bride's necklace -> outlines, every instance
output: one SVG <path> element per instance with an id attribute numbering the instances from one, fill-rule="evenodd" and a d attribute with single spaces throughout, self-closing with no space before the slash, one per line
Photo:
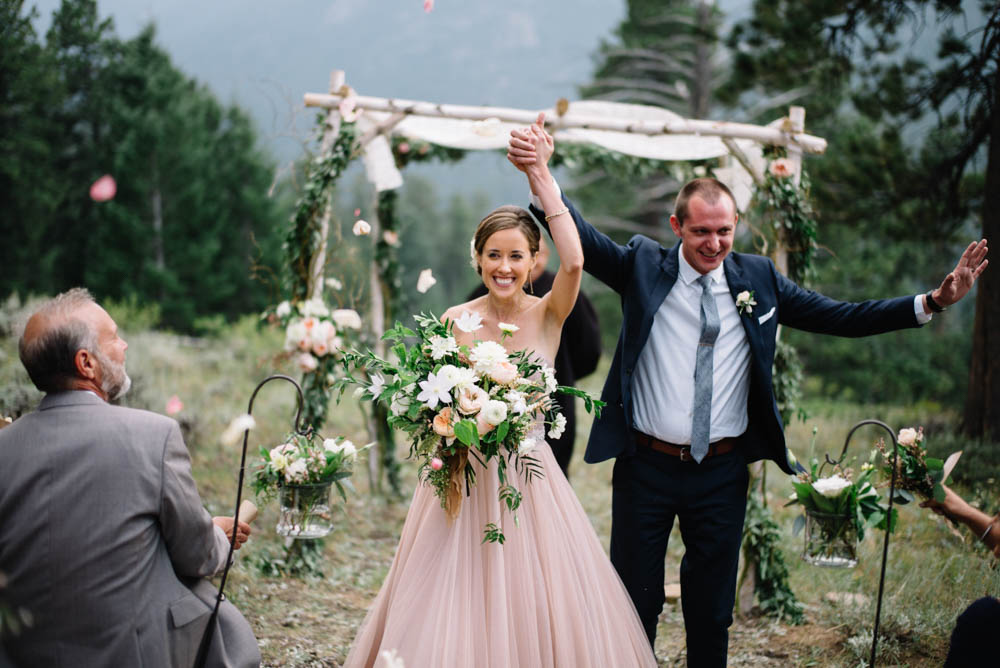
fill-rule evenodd
<path id="1" fill-rule="evenodd" d="M 514 316 L 521 312 L 521 301 L 523 301 L 520 297 L 515 300 L 512 300 L 513 304 L 509 309 L 507 309 L 505 314 L 501 314 L 501 310 L 491 296 L 487 298 L 487 308 L 486 310 L 487 316 L 495 316 L 497 323 L 503 322 L 513 324 Z"/>

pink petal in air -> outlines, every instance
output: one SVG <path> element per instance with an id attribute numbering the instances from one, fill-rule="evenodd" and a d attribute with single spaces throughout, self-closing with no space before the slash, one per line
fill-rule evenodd
<path id="1" fill-rule="evenodd" d="M 434 4 L 434 0 L 424 0 L 423 6 L 425 13 L 429 13 L 433 10 Z"/>
<path id="2" fill-rule="evenodd" d="M 176 394 L 169 398 L 166 404 L 166 413 L 171 416 L 176 414 L 183 410 L 183 403 Z"/>
<path id="3" fill-rule="evenodd" d="M 116 193 L 116 181 L 109 175 L 105 174 L 94 182 L 90 188 L 89 194 L 92 199 L 97 202 L 104 202 L 113 199 Z"/>

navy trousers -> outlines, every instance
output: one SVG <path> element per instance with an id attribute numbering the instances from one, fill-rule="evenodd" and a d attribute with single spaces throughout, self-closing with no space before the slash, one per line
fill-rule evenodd
<path id="1" fill-rule="evenodd" d="M 617 458 L 613 475 L 613 518 L 611 544 L 611 560 L 629 592 L 652 646 L 655 640 L 657 620 L 664 603 L 664 560 L 674 520 L 678 520 L 685 551 L 680 568 L 681 595 L 689 666 L 726 666 L 728 645 L 728 627 L 732 624 L 738 566 L 746 504 L 748 473 L 746 463 L 738 449 L 726 454 L 707 458 L 700 464 L 640 446 L 634 456 Z"/>

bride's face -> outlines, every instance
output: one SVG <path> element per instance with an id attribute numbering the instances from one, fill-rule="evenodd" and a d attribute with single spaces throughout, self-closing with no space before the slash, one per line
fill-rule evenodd
<path id="1" fill-rule="evenodd" d="M 510 228 L 493 233 L 487 240 L 479 259 L 483 280 L 488 290 L 496 296 L 506 298 L 517 294 L 523 287 L 534 265 L 535 261 L 530 251 L 527 239 L 519 229 Z"/>

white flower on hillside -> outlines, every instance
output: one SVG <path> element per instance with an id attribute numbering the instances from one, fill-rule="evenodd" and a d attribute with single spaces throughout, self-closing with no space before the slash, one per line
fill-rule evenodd
<path id="1" fill-rule="evenodd" d="M 490 400 L 485 403 L 481 412 L 482 416 L 487 423 L 494 426 L 501 424 L 507 417 L 507 405 L 504 401 Z"/>
<path id="2" fill-rule="evenodd" d="M 459 319 L 455 321 L 455 325 L 464 332 L 471 333 L 481 328 L 482 326 L 482 320 L 479 314 L 475 312 L 463 311 Z"/>
<path id="3" fill-rule="evenodd" d="M 276 308 L 275 313 L 279 318 L 283 318 L 288 316 L 291 312 L 291 305 L 287 300 L 281 302 Z"/>
<path id="4" fill-rule="evenodd" d="M 553 424 L 548 433 L 548 436 L 553 439 L 557 439 L 561 438 L 565 430 L 567 423 L 565 416 L 559 413 L 554 419 Z"/>
<path id="5" fill-rule="evenodd" d="M 814 489 L 822 495 L 828 498 L 837 498 L 844 490 L 853 484 L 838 474 L 825 478 L 815 481 L 812 485 Z"/>
<path id="6" fill-rule="evenodd" d="M 499 343 L 492 341 L 485 341 L 476 344 L 473 348 L 469 355 L 470 360 L 475 364 L 474 368 L 477 373 L 488 373 L 497 363 L 507 361 L 508 357 L 506 349 Z"/>
<path id="7" fill-rule="evenodd" d="M 244 433 L 256 427 L 256 423 L 253 417 L 248 414 L 243 414 L 233 419 L 220 436 L 220 442 L 227 446 L 234 445 Z"/>
<path id="8" fill-rule="evenodd" d="M 314 298 L 307 300 L 302 304 L 301 311 L 304 316 L 309 317 L 325 317 L 329 315 L 329 310 L 323 301 L 321 297 L 314 297 Z"/>
<path id="9" fill-rule="evenodd" d="M 434 335 L 430 337 L 428 344 L 432 359 L 438 360 L 450 353 L 457 353 L 459 349 L 456 340 L 452 336 L 445 337 Z"/>
<path id="10" fill-rule="evenodd" d="M 419 275 L 416 287 L 417 291 L 422 294 L 427 292 L 437 281 L 432 274 L 432 270 L 428 268 L 421 271 Z"/>
<path id="11" fill-rule="evenodd" d="M 426 380 L 418 382 L 422 391 L 415 398 L 426 406 L 432 409 L 436 407 L 439 401 L 443 403 L 451 403 L 452 399 L 450 392 L 453 386 L 444 378 L 440 377 L 431 371 Z"/>
<path id="12" fill-rule="evenodd" d="M 361 220 L 357 220 L 353 226 L 352 231 L 355 236 L 362 236 L 370 234 L 371 230 L 371 225 L 367 221 Z"/>
<path id="13" fill-rule="evenodd" d="M 354 309 L 337 309 L 332 312 L 331 317 L 337 327 L 358 330 L 362 329 L 362 320 L 359 314 Z"/>

